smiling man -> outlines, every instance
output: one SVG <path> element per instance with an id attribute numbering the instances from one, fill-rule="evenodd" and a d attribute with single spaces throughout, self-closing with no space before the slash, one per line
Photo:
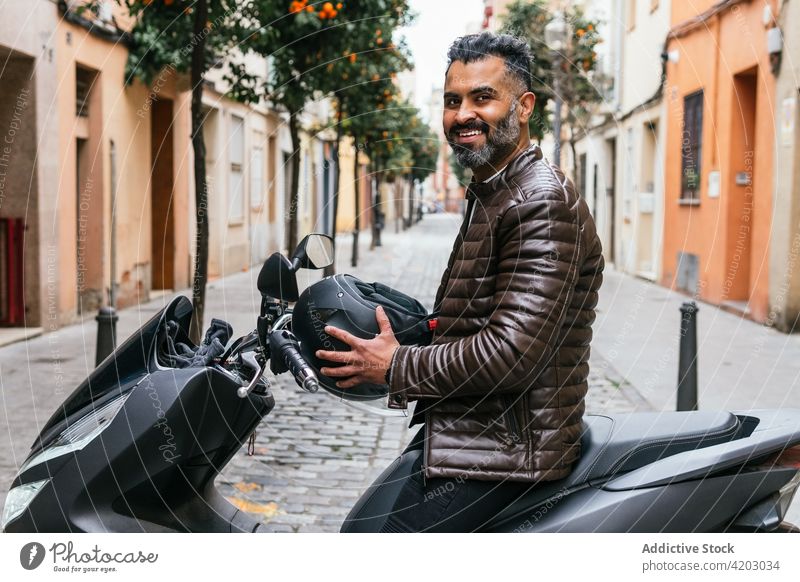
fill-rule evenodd
<path id="1" fill-rule="evenodd" d="M 333 327 L 325 330 L 350 346 L 351 352 L 319 352 L 319 357 L 349 364 L 338 368 L 322 368 L 322 373 L 339 378 L 343 389 L 365 382 L 388 382 L 391 407 L 406 408 L 411 401 L 417 402 L 411 424 L 425 423 L 406 451 L 421 451 L 381 530 L 386 531 L 470 531 L 481 528 L 490 518 L 537 483 L 565 478 L 578 457 L 588 373 L 589 346 L 603 267 L 600 241 L 586 204 L 560 170 L 543 159 L 539 146 L 531 146 L 528 124 L 536 98 L 531 91 L 530 52 L 525 42 L 512 36 L 484 33 L 460 38 L 450 47 L 444 94 L 443 130 L 460 164 L 472 170 L 474 177 L 467 190 L 468 209 L 437 293 L 438 326 L 430 346 L 399 346 L 383 311 L 376 312 L 381 332 L 374 340 L 361 340 Z M 403 476 L 392 474 L 382 476 L 386 484 Z"/>

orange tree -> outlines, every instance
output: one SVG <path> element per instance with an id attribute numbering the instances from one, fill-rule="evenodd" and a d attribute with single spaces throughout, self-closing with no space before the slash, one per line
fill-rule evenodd
<path id="1" fill-rule="evenodd" d="M 354 237 L 351 261 L 351 266 L 356 266 L 358 258 L 358 240 L 361 227 L 362 210 L 360 206 L 361 199 L 358 175 L 358 153 L 363 150 L 368 156 L 373 169 L 379 152 L 372 147 L 395 124 L 389 111 L 397 101 L 397 89 L 395 83 L 396 72 L 409 67 L 409 61 L 404 47 L 388 43 L 385 48 L 367 50 L 359 55 L 352 53 L 346 58 L 350 66 L 340 64 L 339 75 L 342 83 L 333 93 L 335 100 L 335 118 L 333 122 L 337 130 L 337 144 L 343 135 L 350 136 L 356 149 L 354 158 L 355 214 Z M 382 29 L 376 29 L 374 39 L 381 40 Z"/>
<path id="2" fill-rule="evenodd" d="M 358 174 L 358 152 L 368 146 L 367 138 L 370 122 L 380 124 L 379 117 L 369 113 L 385 111 L 396 97 L 395 81 L 397 73 L 411 67 L 410 58 L 403 39 L 395 39 L 397 29 L 409 23 L 413 17 L 405 0 L 353 0 L 352 6 L 358 16 L 351 17 L 347 25 L 352 44 L 325 67 L 330 84 L 328 88 L 334 101 L 336 140 L 334 163 L 336 170 L 337 184 L 333 202 L 334 234 L 338 212 L 338 188 L 339 146 L 344 135 L 349 135 L 356 147 L 354 164 L 355 210 L 356 223 L 353 233 L 354 239 L 351 264 L 356 266 L 361 216 Z"/>
<path id="3" fill-rule="evenodd" d="M 419 110 L 410 103 L 400 98 L 395 92 L 396 88 L 393 82 L 379 98 L 378 102 L 371 111 L 363 112 L 348 119 L 346 125 L 350 132 L 362 138 L 370 159 L 371 173 L 375 177 L 376 191 L 374 212 L 381 206 L 380 185 L 385 182 L 393 182 L 401 177 L 407 180 L 410 192 L 409 197 L 409 220 L 413 220 L 413 195 L 416 185 L 435 169 L 439 145 L 438 138 L 421 118 Z M 379 243 L 380 238 L 377 229 L 373 228 L 373 247 Z M 404 212 L 398 208 L 398 217 Z"/>
<path id="4" fill-rule="evenodd" d="M 268 77 L 258 90 L 288 114 L 288 126 L 293 148 L 290 206 L 287 213 L 288 248 L 293 248 L 297 241 L 297 219 L 300 131 L 299 116 L 309 101 L 332 95 L 339 101 L 350 85 L 357 82 L 363 55 L 372 51 L 379 52 L 384 44 L 388 45 L 393 28 L 405 20 L 407 9 L 405 0 L 348 0 L 341 2 L 322 2 L 312 3 L 307 0 L 247 0 L 244 22 L 250 24 L 252 30 L 243 39 L 241 47 L 269 58 L 271 66 Z M 338 148 L 334 146 L 334 223 L 338 197 Z M 380 35 L 376 35 L 379 21 L 389 27 Z M 341 130 L 337 130 L 337 143 L 342 138 Z"/>
<path id="5" fill-rule="evenodd" d="M 241 48 L 269 58 L 270 66 L 268 77 L 253 89 L 268 98 L 272 103 L 286 111 L 293 152 L 291 160 L 291 192 L 287 220 L 287 244 L 291 250 L 297 242 L 298 181 L 300 170 L 300 115 L 307 103 L 315 99 L 321 99 L 342 89 L 342 71 L 358 60 L 358 54 L 371 49 L 370 40 L 374 38 L 374 25 L 368 38 L 363 32 L 366 27 L 365 22 L 378 19 L 389 10 L 398 15 L 395 5 L 404 7 L 404 0 L 349 0 L 341 2 L 322 2 L 312 3 L 307 0 L 249 0 L 244 3 L 244 23 L 251 28 L 243 37 Z M 334 182 L 338 192 L 338 153 L 334 151 Z M 334 192 L 334 213 L 339 193 Z"/>
<path id="6" fill-rule="evenodd" d="M 341 132 L 351 137 L 355 148 L 354 167 L 354 212 L 355 220 L 351 260 L 351 266 L 357 266 L 358 256 L 358 246 L 362 213 L 359 174 L 359 154 L 362 150 L 367 154 L 371 168 L 370 175 L 376 177 L 376 166 L 382 153 L 382 147 L 377 147 L 389 134 L 389 130 L 393 128 L 394 121 L 386 107 L 395 99 L 395 87 L 391 76 L 382 78 L 377 73 L 368 81 L 349 87 L 345 97 L 339 101 L 336 113 L 336 126 L 341 128 Z M 371 209 L 372 213 L 373 239 L 375 235 L 377 205 Z"/>
<path id="7" fill-rule="evenodd" d="M 241 4 L 235 0 L 117 0 L 133 17 L 133 25 L 128 36 L 130 50 L 125 79 L 129 83 L 137 78 L 149 85 L 162 75 L 170 74 L 189 77 L 192 93 L 191 108 L 196 220 L 197 233 L 192 288 L 193 314 L 189 337 L 198 344 L 202 335 L 207 277 L 209 221 L 208 190 L 206 181 L 205 148 L 202 129 L 204 120 L 202 104 L 203 79 L 208 69 L 221 59 L 227 57 L 240 38 Z M 228 80 L 234 93 L 244 94 L 246 87 L 240 85 L 240 80 L 231 76 Z M 98 11 L 99 1 L 92 1 L 83 6 L 85 10 Z"/>
<path id="8" fill-rule="evenodd" d="M 580 6 L 568 2 L 564 15 L 569 31 L 566 44 L 557 65 L 551 50 L 545 42 L 545 28 L 556 14 L 549 9 L 547 0 L 516 0 L 508 6 L 508 11 L 503 20 L 501 31 L 523 37 L 528 41 L 534 56 L 532 66 L 533 90 L 537 97 L 530 123 L 531 136 L 540 139 L 551 129 L 550 115 L 547 111 L 547 104 L 553 96 L 554 79 L 558 74 L 561 97 L 567 106 L 565 122 L 570 131 L 570 144 L 575 165 L 574 145 L 579 132 L 588 122 L 597 103 L 603 100 L 606 81 L 597 69 L 596 45 L 603 41 L 597 32 L 599 21 L 588 17 Z"/>

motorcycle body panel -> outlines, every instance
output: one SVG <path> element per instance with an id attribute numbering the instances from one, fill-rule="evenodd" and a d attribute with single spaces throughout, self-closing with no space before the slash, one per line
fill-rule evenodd
<path id="1" fill-rule="evenodd" d="M 242 381 L 219 367 L 166 368 L 157 361 L 159 334 L 166 320 L 179 321 L 184 332 L 191 316 L 191 306 L 186 298 L 178 298 L 143 326 L 113 354 L 80 386 L 48 423 L 33 448 L 29 459 L 48 447 L 66 427 L 75 425 L 87 414 L 114 398 L 125 397 L 124 403 L 108 426 L 82 449 L 50 459 L 20 472 L 11 486 L 49 479 L 27 510 L 5 527 L 8 532 L 203 531 L 254 531 L 260 522 L 243 514 L 218 494 L 213 481 L 275 404 L 264 383 L 245 398 L 236 395 Z M 120 361 L 117 373 L 112 372 L 115 362 L 123 358 L 135 359 L 137 367 Z"/>
<path id="2" fill-rule="evenodd" d="M 798 468 L 764 467 L 760 461 L 800 443 L 800 410 L 758 410 L 735 413 L 719 412 L 642 413 L 613 415 L 586 415 L 581 457 L 567 479 L 541 483 L 523 497 L 498 506 L 494 518 L 478 530 L 489 532 L 716 532 L 735 528 L 737 518 L 763 506 L 761 513 L 769 514 L 769 528 L 778 526 L 798 485 Z M 377 532 L 392 509 L 393 503 L 421 450 L 412 450 L 404 453 L 378 477 L 353 508 L 343 524 L 342 532 Z M 753 522 L 752 530 L 763 529 L 764 524 Z"/>

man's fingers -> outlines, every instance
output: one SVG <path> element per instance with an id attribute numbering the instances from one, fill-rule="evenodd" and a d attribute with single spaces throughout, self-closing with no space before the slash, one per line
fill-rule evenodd
<path id="1" fill-rule="evenodd" d="M 355 366 L 343 366 L 339 367 L 324 367 L 319 370 L 323 375 L 331 377 L 349 377 L 357 374 L 361 372 L 362 368 Z"/>
<path id="2" fill-rule="evenodd" d="M 357 377 L 348 378 L 350 379 L 337 381 L 335 385 L 339 388 L 351 388 L 363 383 L 363 380 Z"/>
<path id="3" fill-rule="evenodd" d="M 376 309 L 376 317 L 379 328 L 381 334 L 387 333 L 393 335 L 393 331 L 391 325 L 391 323 L 382 306 L 378 306 Z"/>
<path id="4" fill-rule="evenodd" d="M 342 341 L 351 347 L 355 347 L 361 340 L 348 332 L 339 328 L 331 326 L 326 326 L 324 329 L 325 333 L 333 337 Z"/>
<path id="5" fill-rule="evenodd" d="M 340 363 L 352 363 L 354 360 L 352 352 L 336 351 L 332 351 L 318 350 L 316 353 L 317 358 L 324 360 Z"/>

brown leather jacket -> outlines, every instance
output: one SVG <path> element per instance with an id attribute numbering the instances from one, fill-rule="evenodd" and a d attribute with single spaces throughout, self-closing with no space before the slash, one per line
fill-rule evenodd
<path id="1" fill-rule="evenodd" d="M 580 435 L 589 368 L 590 340 L 604 264 L 598 235 L 587 206 L 561 171 L 544 160 L 539 146 L 533 146 L 514 159 L 501 174 L 484 183 L 471 183 L 466 195 L 473 214 L 468 226 L 469 209 L 442 278 L 435 303 L 439 319 L 431 346 L 400 346 L 393 357 L 390 376 L 390 408 L 407 408 L 408 402 L 418 400 L 411 425 L 425 421 L 425 476 L 484 480 L 547 481 L 566 477 L 580 454 Z"/>

